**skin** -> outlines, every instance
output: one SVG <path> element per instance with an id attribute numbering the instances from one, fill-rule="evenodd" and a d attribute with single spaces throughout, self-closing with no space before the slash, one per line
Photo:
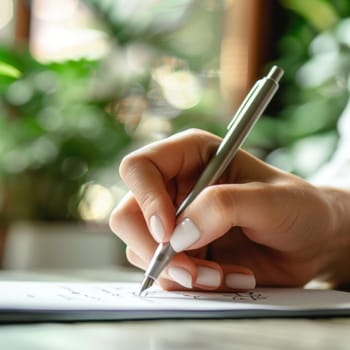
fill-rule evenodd
<path id="1" fill-rule="evenodd" d="M 154 214 L 160 219 L 164 232 L 163 242 L 169 241 L 176 225 L 186 218 L 190 218 L 200 231 L 200 238 L 184 251 L 177 253 L 168 266 L 184 268 L 192 277 L 193 289 L 225 291 L 232 290 L 225 285 L 225 276 L 230 273 L 241 273 L 255 276 L 256 286 L 303 286 L 312 279 L 321 278 L 335 284 L 348 283 L 350 275 L 347 267 L 350 261 L 350 192 L 334 188 L 316 187 L 300 178 L 272 167 L 244 151 L 240 150 L 217 184 L 204 189 L 179 218 L 175 217 L 176 208 L 188 193 L 221 141 L 217 136 L 201 130 L 188 130 L 142 148 L 130 154 L 123 159 L 120 166 L 120 174 L 130 191 L 111 214 L 110 223 L 111 229 L 126 243 L 128 260 L 134 265 L 145 270 L 158 244 L 151 232 L 150 219 Z M 200 265 L 218 270 L 221 278 L 221 285 L 214 288 L 195 283 Z M 165 269 L 158 281 L 163 289 L 186 289 L 173 281 Z"/>

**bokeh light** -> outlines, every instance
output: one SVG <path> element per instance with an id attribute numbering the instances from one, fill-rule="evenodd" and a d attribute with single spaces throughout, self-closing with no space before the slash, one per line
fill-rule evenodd
<path id="1" fill-rule="evenodd" d="M 31 37 L 30 48 L 33 55 L 39 60 L 43 62 L 71 59 L 76 59 L 82 57 L 87 57 L 94 59 L 101 57 L 108 51 L 108 42 L 106 33 L 91 27 L 94 20 L 93 14 L 83 2 L 76 0 L 34 0 L 32 6 Z"/>
<path id="2" fill-rule="evenodd" d="M 114 199 L 111 191 L 105 187 L 101 185 L 97 184 L 88 184 L 82 189 L 84 192 L 84 198 L 79 207 L 81 215 L 84 220 L 92 220 L 96 221 L 105 219 L 111 211 L 114 205 Z"/>
<path id="3" fill-rule="evenodd" d="M 163 91 L 164 96 L 169 103 L 175 107 L 181 109 L 186 109 L 191 108 L 198 104 L 201 96 L 201 88 L 197 77 L 189 71 L 162 72 L 159 68 L 157 74 L 157 79 L 161 86 Z"/>
<path id="4" fill-rule="evenodd" d="M 14 13 L 14 5 L 13 0 L 2 0 L 0 4 L 0 30 L 9 24 L 9 23 L 13 17 Z"/>

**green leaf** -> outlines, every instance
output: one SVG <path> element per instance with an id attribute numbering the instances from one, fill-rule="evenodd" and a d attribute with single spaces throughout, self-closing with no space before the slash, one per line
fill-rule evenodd
<path id="1" fill-rule="evenodd" d="M 281 0 L 284 6 L 293 10 L 303 17 L 309 22 L 319 31 L 327 30 L 335 24 L 339 19 L 336 9 L 327 1 L 323 0 Z"/>
<path id="2" fill-rule="evenodd" d="M 11 65 L 7 63 L 3 62 L 0 61 L 0 75 L 1 75 L 18 79 L 21 75 L 21 73 L 18 69 Z"/>

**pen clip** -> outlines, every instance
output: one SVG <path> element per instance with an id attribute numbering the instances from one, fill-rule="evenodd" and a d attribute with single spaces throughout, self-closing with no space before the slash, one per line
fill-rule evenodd
<path id="1" fill-rule="evenodd" d="M 230 130 L 243 110 L 252 98 L 255 92 L 258 88 L 261 83 L 261 80 L 258 80 L 250 90 L 248 94 L 243 101 L 233 117 L 229 123 L 227 127 L 227 130 Z"/>

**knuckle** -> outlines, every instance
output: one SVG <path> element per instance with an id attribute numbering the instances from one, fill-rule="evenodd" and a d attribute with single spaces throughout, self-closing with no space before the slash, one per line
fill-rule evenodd
<path id="1" fill-rule="evenodd" d="M 142 193 L 138 199 L 139 205 L 145 210 L 152 212 L 153 210 L 153 208 L 155 208 L 160 205 L 159 204 L 158 201 L 153 192 L 149 191 L 146 191 Z"/>
<path id="2" fill-rule="evenodd" d="M 187 136 L 191 136 L 196 135 L 201 131 L 199 129 L 191 127 L 191 128 L 185 130 L 179 133 L 187 137 Z"/>
<path id="3" fill-rule="evenodd" d="M 130 223 L 130 218 L 134 215 L 131 206 L 132 202 L 130 200 L 131 197 L 127 194 L 119 203 L 117 207 L 111 212 L 109 219 L 109 226 L 113 232 L 121 239 L 125 242 L 128 235 Z"/>
<path id="4" fill-rule="evenodd" d="M 203 137 L 204 134 L 206 134 L 206 132 L 197 128 L 190 128 L 188 129 L 183 131 L 178 134 L 178 136 L 182 137 L 185 139 L 189 139 L 193 140 L 193 138 L 199 138 Z"/>
<path id="5" fill-rule="evenodd" d="M 120 165 L 120 174 L 123 180 L 130 189 L 138 204 L 142 209 L 143 212 L 151 212 L 159 205 L 159 201 L 157 197 L 155 192 L 157 191 L 153 182 L 155 182 L 154 174 L 153 169 L 149 164 L 147 160 L 142 155 L 132 154 L 124 157 Z M 149 185 L 145 185 L 146 182 Z"/>
<path id="6" fill-rule="evenodd" d="M 110 216 L 109 221 L 109 226 L 114 234 L 115 234 L 120 237 L 122 236 L 121 232 L 122 232 L 121 228 L 123 220 L 123 216 L 118 210 L 114 210 Z"/>
<path id="7" fill-rule="evenodd" d="M 127 260 L 131 263 L 134 263 L 135 258 L 135 254 L 129 246 L 127 246 L 125 252 Z"/>
<path id="8" fill-rule="evenodd" d="M 203 131 L 197 128 L 192 128 L 194 127 L 190 128 L 187 130 L 186 131 L 187 135 L 191 136 L 195 136 L 202 135 L 203 133 Z"/>
<path id="9" fill-rule="evenodd" d="M 147 268 L 148 263 L 142 256 L 138 254 L 138 252 L 133 249 L 129 246 L 127 246 L 126 249 L 126 254 L 125 254 L 128 261 L 128 262 L 136 267 L 140 268 L 144 270 Z"/>
<path id="10" fill-rule="evenodd" d="M 219 186 L 210 186 L 204 190 L 204 194 L 208 199 L 207 201 L 210 214 L 214 221 L 219 222 L 217 221 L 222 220 L 222 217 L 228 214 L 233 215 L 230 211 L 234 205 L 234 196 L 228 191 L 226 187 L 218 185 Z"/>
<path id="11" fill-rule="evenodd" d="M 133 266 L 140 267 L 138 261 L 136 261 L 137 259 L 135 258 L 135 254 L 128 246 L 126 249 L 125 255 L 126 253 L 126 257 L 129 263 L 133 265 Z"/>
<path id="12" fill-rule="evenodd" d="M 137 157 L 132 153 L 127 155 L 121 160 L 119 167 L 119 172 L 123 180 L 125 180 L 128 178 L 129 174 L 134 172 L 138 162 Z"/>

